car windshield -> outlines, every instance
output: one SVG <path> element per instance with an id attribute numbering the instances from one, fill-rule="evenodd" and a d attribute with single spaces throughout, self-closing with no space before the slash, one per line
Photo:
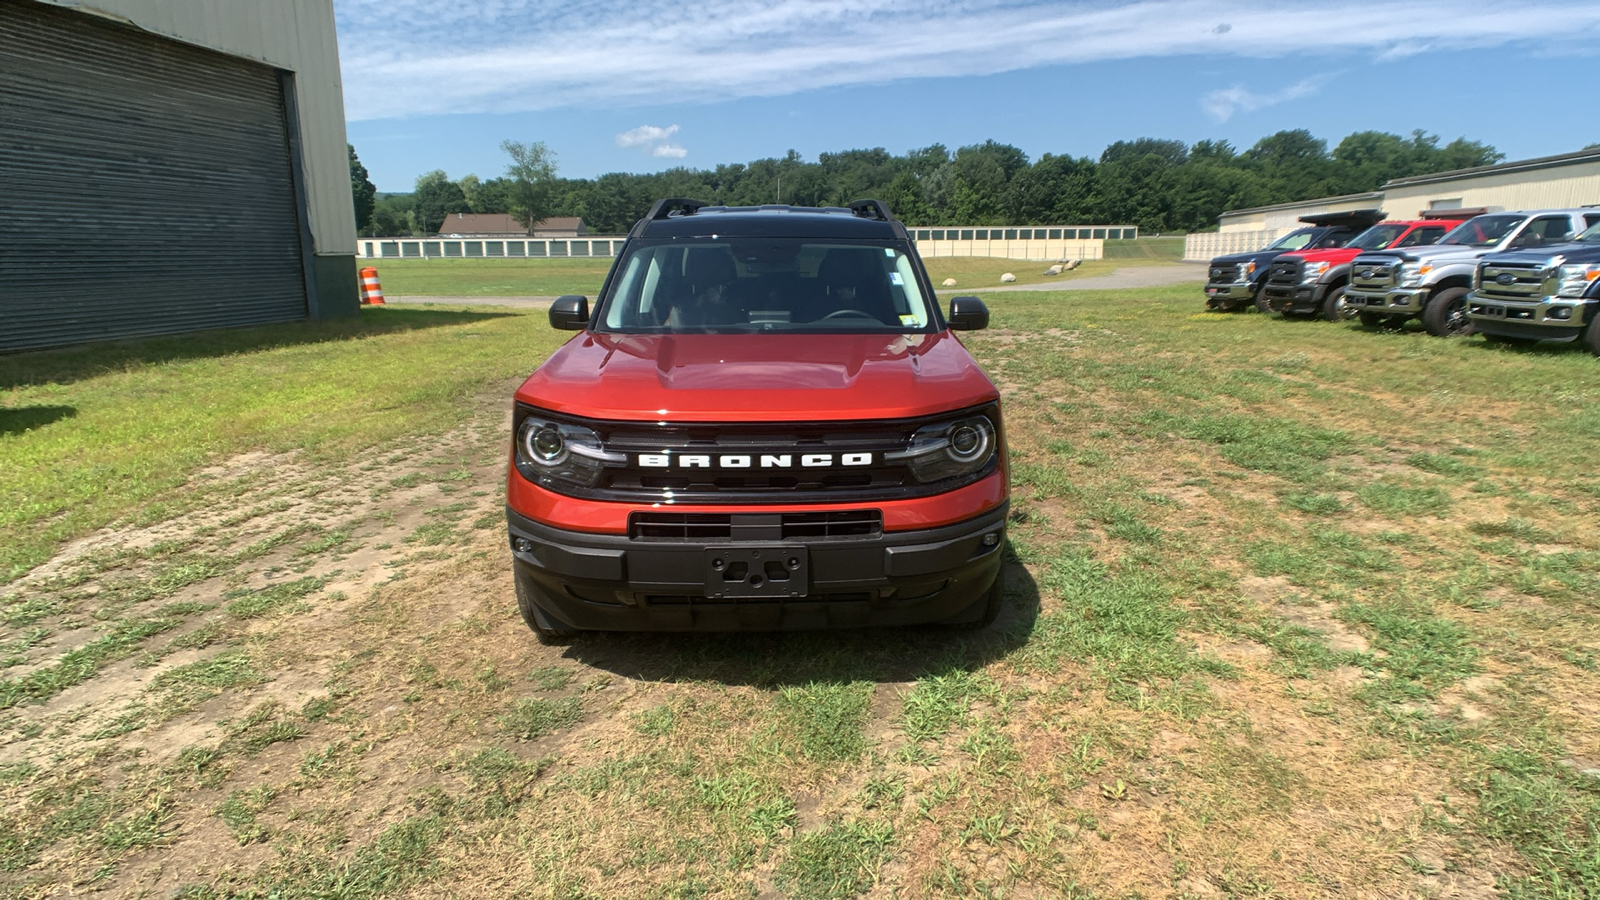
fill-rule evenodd
<path id="1" fill-rule="evenodd" d="M 1409 226 L 1402 224 L 1381 224 L 1375 225 L 1363 232 L 1347 244 L 1346 247 L 1364 250 L 1379 250 L 1387 247 L 1408 230 Z"/>
<path id="2" fill-rule="evenodd" d="M 1576 237 L 1572 241 L 1586 243 L 1600 243 L 1600 222 L 1595 225 L 1591 226 Z"/>
<path id="3" fill-rule="evenodd" d="M 1526 220 L 1527 216 L 1517 215 L 1496 215 L 1479 216 L 1459 225 L 1443 238 L 1439 243 L 1480 247 L 1496 247 L 1520 224 Z"/>
<path id="4" fill-rule="evenodd" d="M 711 238 L 705 241 L 635 241 L 619 264 L 599 315 L 600 331 L 681 334 L 743 332 L 883 332 L 888 333 L 931 332 L 938 319 L 919 285 L 914 264 L 904 245 L 787 238 Z"/>
<path id="5" fill-rule="evenodd" d="M 1310 242 L 1315 233 L 1315 229 L 1301 229 L 1282 236 L 1264 249 L 1273 250 L 1293 251 L 1305 248 Z"/>

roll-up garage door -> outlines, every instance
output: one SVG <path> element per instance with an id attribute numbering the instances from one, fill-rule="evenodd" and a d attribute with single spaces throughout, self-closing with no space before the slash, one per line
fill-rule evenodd
<path id="1" fill-rule="evenodd" d="M 84 14 L 18 0 L 0 0 L 0 351 L 301 319 L 308 315 L 301 223 L 285 106 L 283 76 L 276 69 L 156 37 Z"/>

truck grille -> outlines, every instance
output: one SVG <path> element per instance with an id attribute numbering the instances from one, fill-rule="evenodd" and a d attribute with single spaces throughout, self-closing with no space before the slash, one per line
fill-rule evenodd
<path id="1" fill-rule="evenodd" d="M 879 510 L 845 510 L 820 512 L 789 512 L 777 514 L 730 514 L 655 512 L 633 513 L 629 519 L 629 537 L 638 541 L 707 542 L 766 541 L 817 541 L 874 536 L 882 533 L 882 516 Z"/>
<path id="2" fill-rule="evenodd" d="M 1555 294 L 1559 286 L 1553 272 L 1547 276 L 1544 265 L 1525 263 L 1485 263 L 1480 264 L 1477 277 L 1478 287 L 1477 293 L 1484 298 L 1514 301 L 1530 301 Z"/>
<path id="3" fill-rule="evenodd" d="M 1381 258 L 1376 259 L 1358 258 L 1352 263 L 1351 276 L 1351 287 L 1359 291 L 1384 292 L 1396 286 L 1396 270 L 1399 264 L 1395 259 Z"/>
<path id="4" fill-rule="evenodd" d="M 1269 283 L 1280 285 L 1298 285 L 1301 281 L 1303 269 L 1303 260 L 1296 258 L 1274 260 L 1269 269 L 1268 278 Z"/>
<path id="5" fill-rule="evenodd" d="M 1221 264 L 1212 266 L 1209 271 L 1209 284 L 1231 284 L 1239 282 L 1241 268 L 1239 264 Z"/>
<path id="6" fill-rule="evenodd" d="M 997 469 L 1004 445 L 998 408 L 991 404 L 925 418 L 811 423 L 758 422 L 663 424 L 588 420 L 539 414 L 543 418 L 561 418 L 594 431 L 610 461 L 600 467 L 592 485 L 565 484 L 551 489 L 584 499 L 650 504 L 660 506 L 742 503 L 783 505 L 873 502 L 939 494 L 984 478 Z M 901 456 L 919 430 L 977 416 L 986 417 L 994 426 L 995 449 L 987 463 L 975 471 L 926 483 L 912 475 L 911 461 Z M 659 539 L 699 536 L 693 529 L 721 526 L 700 518 L 652 522 L 651 528 L 679 527 Z M 841 521 L 789 518 L 783 523 L 788 532 L 800 537 L 808 526 L 819 530 L 812 535 L 826 537 L 842 526 Z M 646 530 L 639 538 L 651 539 L 655 532 Z"/>

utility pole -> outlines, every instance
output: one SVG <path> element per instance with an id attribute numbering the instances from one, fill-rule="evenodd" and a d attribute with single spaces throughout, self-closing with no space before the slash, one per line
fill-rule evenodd
<path id="1" fill-rule="evenodd" d="M 776 203 L 781 204 L 781 174 L 777 176 Z"/>

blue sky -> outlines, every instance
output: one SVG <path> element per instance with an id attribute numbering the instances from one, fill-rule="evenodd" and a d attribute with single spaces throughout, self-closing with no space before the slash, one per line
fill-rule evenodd
<path id="1" fill-rule="evenodd" d="M 557 153 L 561 175 L 577 177 L 743 162 L 795 150 L 809 160 L 821 152 L 882 146 L 896 153 L 938 142 L 954 148 L 992 138 L 1029 152 L 1095 156 L 1110 142 L 1141 137 L 1228 140 L 1241 149 L 1279 129 L 1305 128 L 1332 144 L 1351 131 L 1374 129 L 1406 134 L 1415 129 L 1485 141 L 1515 159 L 1567 152 L 1600 141 L 1600 122 L 1590 112 L 1594 67 L 1600 59 L 1600 2 L 1428 0 L 1209 3 L 1175 0 L 1128 3 L 1031 3 L 1024 0 L 775 0 L 690 4 L 657 0 L 598 0 L 561 4 L 523 0 L 336 0 L 349 136 L 380 190 L 405 191 L 426 170 L 493 177 L 504 170 L 501 139 L 542 140 Z"/>

